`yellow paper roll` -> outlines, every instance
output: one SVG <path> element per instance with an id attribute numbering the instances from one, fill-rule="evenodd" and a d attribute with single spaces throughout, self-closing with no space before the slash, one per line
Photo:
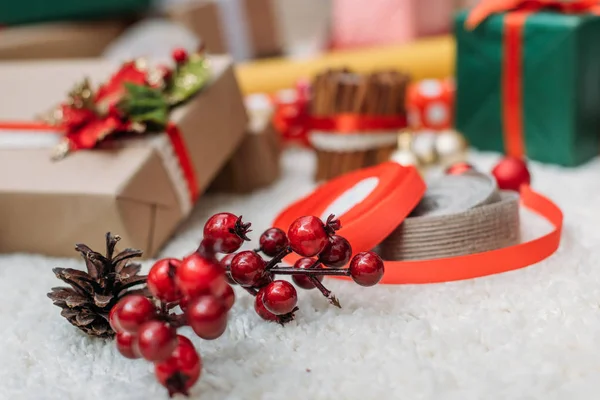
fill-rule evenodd
<path id="1" fill-rule="evenodd" d="M 400 69 L 410 73 L 413 79 L 417 80 L 427 78 L 444 78 L 452 75 L 454 70 L 455 46 L 454 40 L 450 35 L 419 40 L 405 45 L 348 51 L 333 52 L 314 59 L 306 60 L 292 60 L 279 58 L 262 60 L 239 64 L 236 68 L 237 76 L 244 94 L 263 92 L 270 93 L 283 89 L 293 87 L 298 79 L 309 78 L 326 68 L 341 67 L 346 66 L 358 72 L 363 73 L 389 68 Z"/>

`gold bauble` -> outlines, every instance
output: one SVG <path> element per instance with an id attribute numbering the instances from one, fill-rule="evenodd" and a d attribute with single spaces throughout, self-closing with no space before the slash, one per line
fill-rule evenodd
<path id="1" fill-rule="evenodd" d="M 419 159 L 423 165 L 429 165 L 434 164 L 437 160 L 437 155 L 435 147 L 436 143 L 437 135 L 434 131 L 423 131 L 414 135 L 412 145 L 412 150 Z"/>
<path id="2" fill-rule="evenodd" d="M 447 130 L 439 133 L 436 140 L 435 147 L 436 152 L 442 164 L 452 164 L 466 159 L 467 142 L 463 136 L 454 130 Z"/>
<path id="3" fill-rule="evenodd" d="M 420 167 L 420 163 L 418 158 L 412 151 L 408 150 L 401 149 L 393 153 L 391 157 L 391 161 L 395 162 L 403 166 L 411 166 Z"/>

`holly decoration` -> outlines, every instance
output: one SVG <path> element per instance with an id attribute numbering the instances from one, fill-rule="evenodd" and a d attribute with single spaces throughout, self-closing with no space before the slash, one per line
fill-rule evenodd
<path id="1" fill-rule="evenodd" d="M 203 52 L 189 54 L 180 49 L 174 52 L 175 64 L 174 69 L 164 66 L 150 67 L 141 59 L 124 63 L 112 77 L 94 91 L 87 79 L 75 86 L 69 94 L 68 99 L 58 107 L 52 115 L 52 119 L 48 121 L 64 131 L 64 138 L 54 151 L 53 159 L 64 158 L 70 152 L 83 149 L 92 149 L 104 141 L 128 135 L 163 131 L 167 124 L 171 110 L 185 102 L 200 91 L 210 79 L 210 71 Z"/>
<path id="2" fill-rule="evenodd" d="M 340 307 L 339 301 L 322 283 L 323 277 L 329 275 L 350 277 L 361 286 L 373 286 L 381 280 L 384 272 L 383 260 L 373 252 L 360 253 L 352 257 L 350 242 L 335 233 L 342 225 L 332 215 L 324 222 L 315 216 L 301 217 L 292 224 L 287 233 L 277 228 L 268 229 L 260 237 L 260 247 L 252 251 L 239 251 L 250 230 L 250 223 L 244 223 L 241 217 L 228 213 L 219 213 L 209 219 L 204 228 L 204 236 L 197 250 L 181 260 L 170 258 L 158 260 L 152 267 L 147 278 L 148 296 L 138 293 L 123 297 L 112 309 L 109 316 L 110 326 L 117 332 L 116 347 L 125 358 L 143 358 L 153 363 L 157 380 L 166 388 L 171 396 L 178 393 L 186 395 L 200 376 L 202 361 L 192 342 L 177 332 L 180 327 L 189 326 L 196 335 L 205 340 L 215 340 L 226 331 L 229 311 L 236 300 L 231 284 L 238 284 L 255 297 L 255 311 L 264 320 L 284 324 L 293 320 L 298 308 L 297 287 L 288 281 L 275 279 L 277 275 L 290 275 L 298 287 L 309 290 L 317 288 L 334 305 Z M 282 260 L 293 251 L 303 257 L 291 267 L 280 266 Z M 225 257 L 218 261 L 216 253 L 225 253 Z"/>

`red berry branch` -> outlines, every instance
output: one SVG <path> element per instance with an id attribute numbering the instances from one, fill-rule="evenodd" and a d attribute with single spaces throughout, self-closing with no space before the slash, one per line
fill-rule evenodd
<path id="1" fill-rule="evenodd" d="M 181 326 L 190 326 L 197 336 L 210 341 L 221 336 L 226 329 L 228 313 L 236 300 L 231 284 L 238 284 L 255 298 L 255 310 L 261 318 L 283 324 L 293 320 L 298 298 L 295 286 L 286 280 L 275 280 L 275 275 L 290 275 L 297 286 L 304 289 L 317 289 L 334 305 L 340 307 L 339 300 L 322 284 L 323 276 L 348 276 L 361 286 L 372 286 L 379 282 L 384 272 L 383 260 L 373 252 L 359 253 L 353 257 L 350 242 L 335 233 L 342 225 L 331 215 L 324 224 L 318 217 L 299 217 L 290 227 L 287 234 L 278 228 L 270 228 L 261 235 L 258 250 L 235 253 L 248 238 L 250 225 L 231 213 L 219 213 L 210 218 L 204 228 L 204 237 L 198 249 L 182 260 L 168 258 L 157 261 L 152 267 L 147 278 L 147 286 L 152 297 L 148 298 L 141 293 L 124 296 L 111 310 L 109 317 L 110 324 L 117 334 L 117 348 L 126 358 L 143 358 L 154 363 L 156 376 L 159 382 L 168 389 L 170 396 L 179 393 L 187 395 L 189 389 L 199 378 L 201 370 L 201 359 L 190 340 L 176 333 Z M 280 266 L 282 260 L 292 252 L 302 256 L 292 267 Z M 216 253 L 226 253 L 219 263 Z M 271 258 L 265 260 L 262 255 Z"/>

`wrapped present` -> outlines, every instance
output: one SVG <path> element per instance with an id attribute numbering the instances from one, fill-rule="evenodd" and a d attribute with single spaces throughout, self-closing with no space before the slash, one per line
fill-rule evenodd
<path id="1" fill-rule="evenodd" d="M 181 22 L 203 39 L 209 50 L 217 53 L 228 52 L 238 61 L 278 55 L 284 53 L 290 56 L 310 56 L 320 53 L 328 44 L 331 0 L 206 0 L 201 2 L 186 0 L 163 0 L 162 6 L 173 19 Z"/>
<path id="2" fill-rule="evenodd" d="M 455 87 L 453 79 L 438 80 L 434 79 L 426 79 L 409 85 L 406 103 L 409 125 L 412 129 L 421 130 L 432 130 L 437 131 L 452 128 L 453 124 L 454 107 Z"/>
<path id="3" fill-rule="evenodd" d="M 332 47 L 340 49 L 397 44 L 411 41 L 420 36 L 436 35 L 446 33 L 450 31 L 454 6 L 452 1 L 446 0 L 377 0 L 366 3 L 362 0 L 333 0 L 332 23 Z"/>
<path id="4" fill-rule="evenodd" d="M 34 59 L 83 58 L 100 56 L 107 46 L 123 32 L 128 25 L 127 21 L 116 20 L 80 23 L 72 22 L 51 23 L 0 28 L 0 60 L 19 59 Z"/>
<path id="5" fill-rule="evenodd" d="M 475 7 L 479 2 L 481 0 L 456 0 L 456 8 L 460 10 L 463 9 Z"/>
<path id="6" fill-rule="evenodd" d="M 276 22 L 274 10 L 271 4 L 271 0 L 211 0 L 199 2 L 179 1 L 167 1 L 164 6 L 171 18 L 183 24 L 203 40 L 209 51 L 217 53 L 229 53 L 237 61 L 277 55 L 282 53 L 282 45 Z"/>
<path id="7" fill-rule="evenodd" d="M 222 192 L 247 193 L 267 186 L 275 182 L 280 175 L 280 157 L 281 151 L 280 140 L 271 122 L 273 111 L 273 104 L 269 96 L 262 94 L 255 94 L 246 97 L 245 102 L 249 120 L 246 136 L 232 157 L 219 174 L 211 186 L 211 190 Z"/>
<path id="8" fill-rule="evenodd" d="M 131 15 L 145 10 L 150 6 L 151 0 L 64 0 L 58 1 L 36 0 L 25 0 L 21 1 L 4 1 L 0 2 L 0 25 L 13 25 L 30 23 L 87 19 L 108 18 L 126 15 Z"/>
<path id="9" fill-rule="evenodd" d="M 211 57 L 207 60 L 198 55 L 179 54 L 177 68 L 150 68 L 138 61 L 125 63 L 120 69 L 114 62 L 94 60 L 5 63 L 0 66 L 0 86 L 12 95 L 0 99 L 0 167 L 5 173 L 0 174 L 0 252 L 33 252 L 56 256 L 71 256 L 74 243 L 82 241 L 94 247 L 102 246 L 102 236 L 108 231 L 119 234 L 129 246 L 146 249 L 146 256 L 153 256 L 191 210 L 196 200 L 231 156 L 243 138 L 247 123 L 245 110 L 230 59 L 223 56 Z M 61 105 L 49 114 L 50 121 L 43 125 L 18 121 L 32 121 L 36 115 L 57 104 Z M 54 156 L 65 156 L 59 160 L 52 160 L 47 146 L 54 136 L 58 141 Z M 75 80 L 90 78 L 72 89 Z"/>
<path id="10" fill-rule="evenodd" d="M 473 146 L 483 150 L 502 151 L 516 157 L 526 156 L 534 160 L 574 167 L 597 155 L 600 142 L 600 92 L 596 89 L 600 78 L 598 43 L 600 39 L 600 11 L 596 1 L 582 0 L 568 2 L 539 0 L 533 1 L 489 1 L 483 1 L 472 11 L 459 14 L 456 21 L 456 37 L 458 47 L 456 125 Z"/>

